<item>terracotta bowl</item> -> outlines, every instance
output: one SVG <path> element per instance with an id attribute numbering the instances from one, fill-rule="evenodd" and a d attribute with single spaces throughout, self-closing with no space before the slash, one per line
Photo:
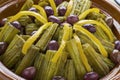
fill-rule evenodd
<path id="1" fill-rule="evenodd" d="M 94 7 L 98 7 L 99 8 L 104 12 L 108 14 L 114 18 L 115 19 L 114 23 L 115 25 L 116 26 L 112 27 L 113 34 L 114 33 L 119 40 L 120 40 L 120 25 L 119 27 L 120 21 L 120 15 L 119 17 L 120 13 L 120 6 L 115 5 L 114 3 L 110 2 L 110 0 L 92 0 L 93 4 Z M 2 18 L 16 14 L 20 9 L 22 5 L 23 5 L 26 0 L 0 0 L 0 19 L 2 19 Z M 26 80 L 18 76 L 12 72 L 8 69 L 0 62 L 0 80 Z M 120 80 L 120 72 L 119 74 L 120 70 L 120 65 L 117 65 L 110 73 L 100 80 Z M 36 2 L 37 2 L 37 0 L 33 0 Z"/>

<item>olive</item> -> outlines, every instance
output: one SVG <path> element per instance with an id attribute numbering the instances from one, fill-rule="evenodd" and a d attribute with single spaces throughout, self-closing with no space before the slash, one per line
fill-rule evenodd
<path id="1" fill-rule="evenodd" d="M 37 31 L 33 31 L 31 34 L 31 36 L 35 34 Z"/>
<path id="2" fill-rule="evenodd" d="M 95 72 L 88 72 L 90 73 L 86 73 L 84 77 L 84 80 L 98 80 L 99 79 L 99 75 Z"/>
<path id="3" fill-rule="evenodd" d="M 28 10 L 34 12 L 38 13 L 36 12 L 38 12 L 36 8 L 32 7 Z M 35 17 L 34 16 L 29 16 L 34 23 Z"/>
<path id="4" fill-rule="evenodd" d="M 63 0 L 54 0 L 56 5 L 57 6 L 63 2 Z"/>
<path id="5" fill-rule="evenodd" d="M 65 80 L 65 78 L 61 76 L 54 76 L 52 80 Z"/>
<path id="6" fill-rule="evenodd" d="M 58 50 L 59 46 L 58 42 L 55 40 L 51 40 L 48 44 L 47 48 L 48 46 L 48 50 Z"/>
<path id="7" fill-rule="evenodd" d="M 5 42 L 0 42 L 0 55 L 2 55 L 6 50 L 8 46 L 9 45 Z"/>
<path id="8" fill-rule="evenodd" d="M 7 18 L 2 18 L 4 19 L 0 20 L 0 27 L 3 27 L 5 24 L 7 20 Z"/>
<path id="9" fill-rule="evenodd" d="M 82 26 L 90 32 L 93 33 L 97 32 L 96 31 L 96 29 L 94 25 L 90 24 L 86 24 Z"/>
<path id="10" fill-rule="evenodd" d="M 36 68 L 34 67 L 29 67 L 25 69 L 24 69 L 22 73 L 22 77 L 28 80 L 33 80 L 35 76 L 36 72 Z"/>
<path id="11" fill-rule="evenodd" d="M 53 9 L 51 9 L 53 8 L 49 6 L 45 6 L 45 8 L 44 8 L 47 15 L 48 16 L 55 14 L 54 13 Z"/>
<path id="12" fill-rule="evenodd" d="M 10 23 L 12 24 L 10 25 L 14 25 L 13 26 L 21 31 L 22 27 L 20 23 L 18 21 L 14 21 Z"/>
<path id="13" fill-rule="evenodd" d="M 66 12 L 66 7 L 62 6 L 58 8 L 58 13 L 60 16 L 64 16 Z"/>
<path id="14" fill-rule="evenodd" d="M 114 51 L 110 54 L 110 58 L 114 63 L 118 64 L 119 63 L 120 65 L 120 54 L 119 50 L 115 50 L 117 49 L 113 50 Z"/>
<path id="15" fill-rule="evenodd" d="M 111 28 L 114 26 L 113 22 L 113 18 L 111 17 L 107 17 L 105 20 L 108 26 Z"/>
<path id="16" fill-rule="evenodd" d="M 56 23 L 60 24 L 61 22 L 61 20 L 55 16 L 53 15 L 52 15 L 48 17 L 48 21 L 55 23 Z"/>
<path id="17" fill-rule="evenodd" d="M 38 12 L 36 8 L 32 7 L 28 10 L 34 12 L 38 13 L 36 12 Z M 35 17 L 34 16 L 29 16 L 34 23 Z"/>
<path id="18" fill-rule="evenodd" d="M 115 49 L 119 50 L 120 52 L 120 41 L 118 40 L 116 41 L 115 42 Z"/>
<path id="19" fill-rule="evenodd" d="M 71 24 L 72 25 L 77 22 L 79 21 L 79 19 L 77 15 L 71 15 L 67 17 L 67 22 Z"/>
<path id="20" fill-rule="evenodd" d="M 37 12 L 37 9 L 33 7 L 32 7 L 28 10 L 30 11 Z"/>

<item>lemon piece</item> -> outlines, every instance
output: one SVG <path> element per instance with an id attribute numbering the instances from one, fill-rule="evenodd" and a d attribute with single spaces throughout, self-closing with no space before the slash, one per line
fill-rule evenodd
<path id="1" fill-rule="evenodd" d="M 45 18 L 46 18 L 47 21 L 47 16 L 45 10 L 43 9 L 44 8 L 38 5 L 33 5 L 33 7 L 39 10 L 41 15 Z"/>
<path id="2" fill-rule="evenodd" d="M 113 36 L 113 34 L 110 29 L 105 26 L 100 22 L 93 20 L 82 20 L 78 22 L 75 24 L 80 24 L 78 25 L 82 26 L 86 24 L 94 24 L 102 28 L 102 29 L 108 36 L 111 42 L 113 42 L 114 41 Z"/>
<path id="3" fill-rule="evenodd" d="M 66 45 L 66 41 L 69 39 L 70 33 L 68 32 L 72 32 L 70 30 L 70 28 L 68 24 L 64 24 L 63 31 L 64 29 L 64 35 L 63 33 L 62 41 L 60 47 L 52 59 L 52 62 L 56 63 L 61 55 Z"/>
<path id="4" fill-rule="evenodd" d="M 92 70 L 88 62 L 87 57 L 86 57 L 82 48 L 81 42 L 79 38 L 75 33 L 73 36 L 77 44 L 78 50 L 80 54 L 81 59 L 87 71 L 88 72 L 92 71 Z"/>
<path id="5" fill-rule="evenodd" d="M 10 22 L 14 21 L 18 19 L 22 16 L 27 15 L 33 16 L 38 20 L 44 24 L 48 21 L 44 18 L 44 17 L 39 14 L 35 12 L 29 11 L 20 11 L 20 12 L 15 15 L 16 16 L 10 17 L 12 18 L 8 21 Z"/>
<path id="6" fill-rule="evenodd" d="M 101 11 L 97 8 L 91 8 L 93 9 L 89 9 L 85 11 L 79 15 L 79 20 L 81 20 L 85 18 L 89 13 L 94 12 L 99 13 Z"/>
<path id="7" fill-rule="evenodd" d="M 48 23 L 47 23 L 40 27 L 36 33 L 29 38 L 27 40 L 24 44 L 22 49 L 22 53 L 25 54 L 26 54 L 28 50 L 34 42 L 39 36 L 41 34 L 43 34 L 41 33 L 51 25 L 53 24 L 50 22 Z"/>
<path id="8" fill-rule="evenodd" d="M 74 25 L 74 29 L 83 33 L 84 34 L 90 38 L 88 39 L 91 39 L 93 43 L 97 46 L 100 52 L 104 57 L 108 57 L 108 53 L 107 52 L 99 40 L 92 34 L 88 31 L 82 27 L 78 25 Z"/>
<path id="9" fill-rule="evenodd" d="M 56 5 L 54 0 L 49 0 L 49 2 L 54 12 L 54 15 L 57 16 L 58 14 L 57 15 L 57 10 Z"/>
<path id="10" fill-rule="evenodd" d="M 66 17 L 69 16 L 72 10 L 74 2 L 72 1 L 74 0 L 70 0 L 68 4 L 66 13 L 65 14 Z"/>

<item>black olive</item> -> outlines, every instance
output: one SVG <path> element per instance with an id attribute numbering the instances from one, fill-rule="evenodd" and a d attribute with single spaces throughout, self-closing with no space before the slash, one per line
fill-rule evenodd
<path id="1" fill-rule="evenodd" d="M 65 78 L 61 76 L 54 76 L 52 80 L 65 80 Z"/>
<path id="2" fill-rule="evenodd" d="M 9 45 L 5 42 L 0 42 L 0 55 L 2 55 L 6 50 L 8 46 Z"/>
<path id="3" fill-rule="evenodd" d="M 77 15 L 71 15 L 67 17 L 67 22 L 71 24 L 72 25 L 77 22 L 79 21 L 79 19 Z"/>
<path id="4" fill-rule="evenodd" d="M 51 9 L 53 8 L 49 6 L 45 6 L 45 8 L 44 8 L 47 15 L 48 16 L 55 14 L 54 13 L 53 9 Z"/>
<path id="5" fill-rule="evenodd" d="M 84 80 L 98 80 L 99 76 L 96 72 L 88 72 L 90 73 L 86 73 L 84 77 Z"/>
<path id="6" fill-rule="evenodd" d="M 118 64 L 120 64 L 120 54 L 119 50 L 115 50 L 117 49 L 113 50 L 113 51 L 110 55 L 111 60 L 115 63 Z"/>
<path id="7" fill-rule="evenodd" d="M 48 44 L 48 50 L 58 50 L 59 46 L 58 42 L 54 40 L 51 40 Z"/>
<path id="8" fill-rule="evenodd" d="M 36 72 L 36 68 L 34 67 L 29 67 L 25 69 L 24 70 L 22 73 L 22 77 L 28 80 L 33 80 L 35 76 Z"/>
<path id="9" fill-rule="evenodd" d="M 60 19 L 53 15 L 52 15 L 48 17 L 48 21 L 55 23 L 61 24 L 61 20 Z"/>
<path id="10" fill-rule="evenodd" d="M 66 10 L 66 7 L 62 6 L 58 8 L 58 13 L 60 16 L 64 16 L 66 12 L 67 8 Z"/>
<path id="11" fill-rule="evenodd" d="M 90 24 L 86 24 L 82 26 L 90 32 L 93 33 L 97 32 L 96 31 L 96 29 L 94 25 Z"/>

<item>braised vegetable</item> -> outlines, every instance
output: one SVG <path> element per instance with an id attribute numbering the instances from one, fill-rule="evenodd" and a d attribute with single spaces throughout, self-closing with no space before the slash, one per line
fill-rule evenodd
<path id="1" fill-rule="evenodd" d="M 112 70 L 116 64 L 120 64 L 120 60 L 119 56 L 120 52 L 120 42 L 115 36 L 112 31 L 110 27 L 113 24 L 111 20 L 109 25 L 108 22 L 110 20 L 105 20 L 107 16 L 105 14 L 101 13 L 100 9 L 91 7 L 91 1 L 89 0 L 26 0 L 20 11 L 15 15 L 0 20 L 0 61 L 8 68 L 18 75 L 26 79 L 31 80 L 97 80 L 102 77 L 106 75 L 110 72 L 111 68 Z"/>

